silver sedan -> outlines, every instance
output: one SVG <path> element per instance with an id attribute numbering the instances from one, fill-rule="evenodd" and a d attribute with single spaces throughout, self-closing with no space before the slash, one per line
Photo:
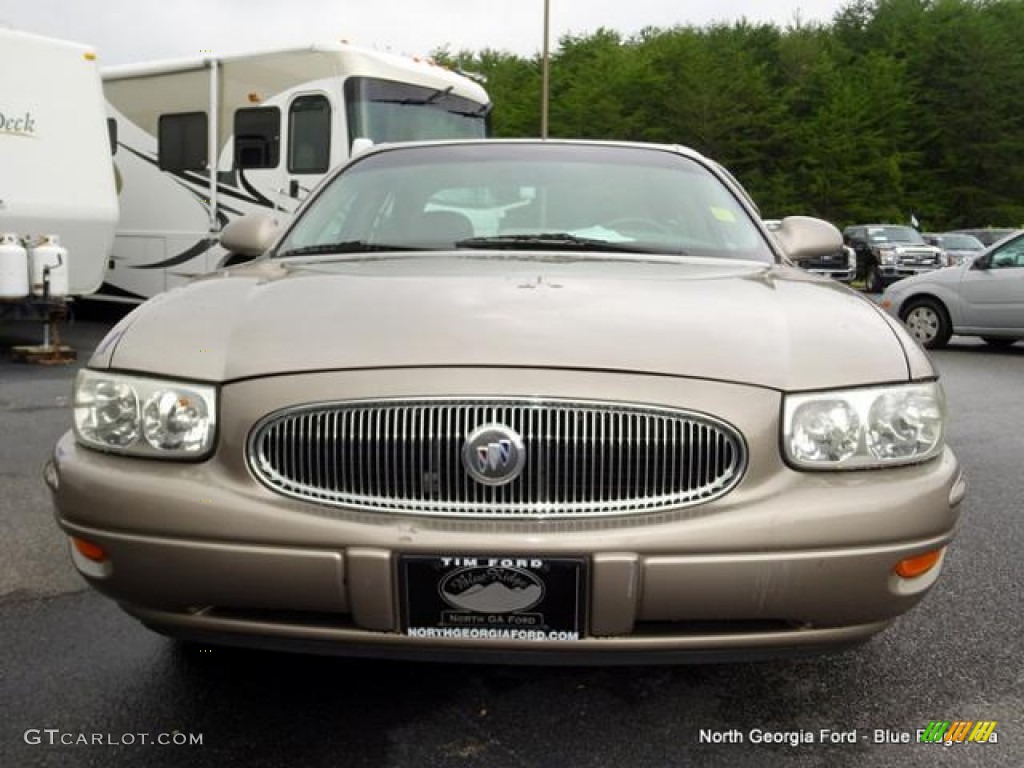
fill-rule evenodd
<path id="1" fill-rule="evenodd" d="M 1016 236 L 1002 241 L 971 262 L 902 280 L 887 288 L 880 305 L 903 322 L 920 344 L 929 349 L 942 348 L 953 334 L 979 336 L 990 345 L 1000 347 L 1011 345 L 1024 337 L 1024 232 L 1018 232 Z"/>

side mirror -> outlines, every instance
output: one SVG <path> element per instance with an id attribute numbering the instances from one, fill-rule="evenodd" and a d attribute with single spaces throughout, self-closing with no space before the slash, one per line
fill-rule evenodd
<path id="1" fill-rule="evenodd" d="M 233 220 L 225 226 L 221 233 L 220 243 L 222 247 L 231 253 L 250 258 L 254 258 L 265 252 L 273 243 L 278 233 L 280 226 L 278 220 L 271 215 L 263 212 L 256 212 L 247 214 Z"/>
<path id="2" fill-rule="evenodd" d="M 350 153 L 350 157 L 354 157 L 366 151 L 374 146 L 374 141 L 367 137 L 358 137 L 353 140 Z"/>
<path id="3" fill-rule="evenodd" d="M 780 225 L 773 233 L 788 258 L 796 262 L 815 258 L 840 251 L 843 246 L 842 236 L 837 228 L 828 222 L 817 218 L 798 216 L 791 216 L 783 219 Z"/>

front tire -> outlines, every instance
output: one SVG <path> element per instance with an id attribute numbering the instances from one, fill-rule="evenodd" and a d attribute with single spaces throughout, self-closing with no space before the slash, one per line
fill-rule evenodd
<path id="1" fill-rule="evenodd" d="M 902 320 L 913 337 L 924 347 L 928 349 L 938 349 L 944 347 L 952 334 L 951 324 L 947 311 L 941 303 L 933 299 L 922 298 L 911 301 L 901 315 Z"/>

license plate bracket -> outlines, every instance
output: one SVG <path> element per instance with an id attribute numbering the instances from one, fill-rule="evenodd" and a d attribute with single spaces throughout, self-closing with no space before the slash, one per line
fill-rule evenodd
<path id="1" fill-rule="evenodd" d="M 585 558 L 555 558 L 523 556 L 401 555 L 398 564 L 402 632 L 409 636 L 483 640 L 576 640 L 584 636 L 586 624 L 586 584 L 587 562 Z"/>

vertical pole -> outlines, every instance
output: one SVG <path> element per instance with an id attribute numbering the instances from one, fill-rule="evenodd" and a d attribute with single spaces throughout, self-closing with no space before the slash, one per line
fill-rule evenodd
<path id="1" fill-rule="evenodd" d="M 549 33 L 550 0 L 544 0 L 543 37 L 542 64 L 542 94 L 541 117 L 541 139 L 548 139 L 549 107 L 550 69 Z"/>
<path id="2" fill-rule="evenodd" d="M 218 122 L 219 114 L 219 71 L 217 59 L 210 59 L 209 63 L 210 69 L 210 91 L 209 106 L 210 110 L 208 146 L 209 200 L 209 232 L 215 232 L 218 228 L 217 210 L 218 206 L 218 150 L 219 128 Z"/>

